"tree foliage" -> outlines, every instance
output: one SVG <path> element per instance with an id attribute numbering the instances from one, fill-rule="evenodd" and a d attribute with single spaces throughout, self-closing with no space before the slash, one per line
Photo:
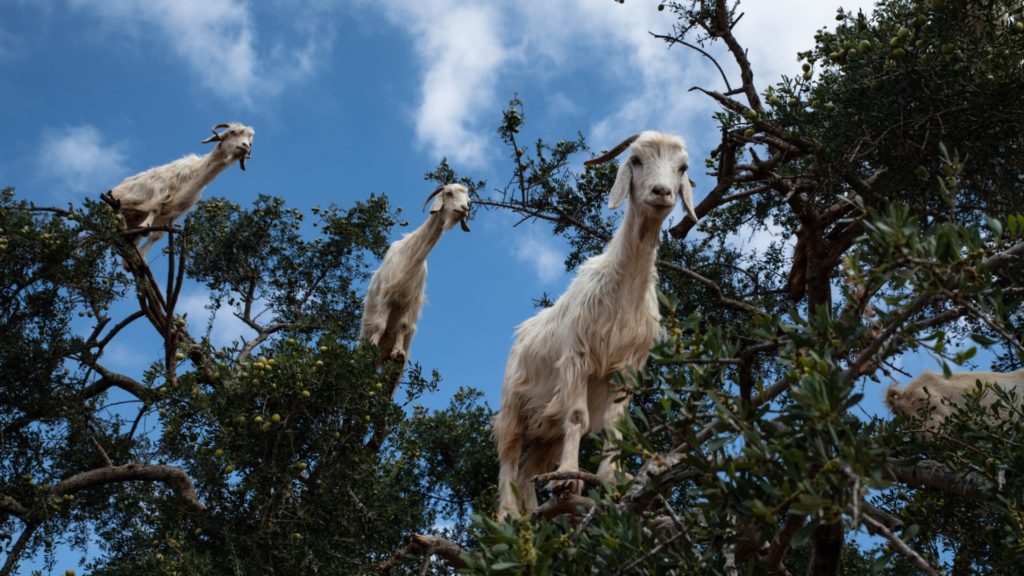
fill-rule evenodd
<path id="1" fill-rule="evenodd" d="M 723 86 L 694 88 L 717 103 L 721 141 L 706 163 L 715 184 L 697 208 L 701 223 L 677 222 L 662 242 L 658 262 L 669 338 L 652 350 L 652 364 L 644 374 L 622 375 L 635 400 L 618 447 L 635 479 L 617 486 L 597 486 L 588 494 L 595 504 L 572 519 L 504 522 L 478 516 L 473 529 L 481 549 L 468 557 L 472 574 L 665 573 L 707 574 L 772 573 L 843 574 L 892 573 L 1014 573 L 1024 561 L 1021 414 L 1016 397 L 1001 398 L 1002 409 L 984 409 L 977 399 L 1002 392 L 982 389 L 935 436 L 922 435 L 922 420 L 866 418 L 859 412 L 865 390 L 897 375 L 902 354 L 928 354 L 948 370 L 971 366 L 979 348 L 989 349 L 1002 370 L 1021 366 L 1020 275 L 1024 107 L 1014 95 L 1024 87 L 1024 33 L 1019 2 L 882 0 L 872 14 L 838 11 L 834 30 L 821 29 L 811 50 L 800 53 L 804 74 L 760 87 L 733 24 L 743 15 L 738 1 L 666 2 L 677 23 L 659 39 L 735 62 L 740 78 L 721 77 Z M 615 166 L 573 171 L 570 154 L 586 148 L 583 140 L 520 147 L 525 125 L 522 103 L 513 99 L 498 131 L 513 150 L 513 179 L 489 206 L 553 223 L 575 248 L 566 263 L 570 270 L 601 248 L 618 222 L 602 208 Z M 764 251 L 746 249 L 736 236 L 754 232 L 772 235 Z M 855 532 L 877 535 L 874 546 L 857 545 Z"/>
<path id="2" fill-rule="evenodd" d="M 51 551 L 62 542 L 83 547 L 98 541 L 102 553 L 91 561 L 94 574 L 154 574 L 351 573 L 364 571 L 383 561 L 413 533 L 492 505 L 494 459 L 487 410 L 478 391 L 460 390 L 447 410 L 430 411 L 414 404 L 424 393 L 435 390 L 441 376 L 423 374 L 418 365 L 405 372 L 399 397 L 388 396 L 398 375 L 395 366 L 375 367 L 374 353 L 356 342 L 361 302 L 359 291 L 373 260 L 382 256 L 397 215 L 384 197 L 374 196 L 349 208 L 314 208 L 316 239 L 302 231 L 303 213 L 272 197 L 259 197 L 249 209 L 219 198 L 201 202 L 180 230 L 172 232 L 166 284 L 130 254 L 132 249 L 113 212 L 105 205 L 87 201 L 82 208 L 51 209 L 16 200 L 10 188 L 2 196 L 3 282 L 2 491 L 3 531 L 15 539 L 2 573 L 12 573 L 27 554 Z M 193 335 L 174 307 L 183 282 L 189 278 L 209 289 L 210 328 L 215 311 L 228 308 L 254 333 L 225 346 L 214 346 L 209 333 Z M 134 321 L 149 322 L 165 349 L 140 376 L 116 373 L 106 366 L 110 345 Z M 124 298 L 138 306 L 116 322 L 111 307 Z M 462 459 L 458 447 L 469 443 L 479 448 L 473 458 Z M 122 271 L 120 253 L 128 257 L 129 271 Z"/>
<path id="3" fill-rule="evenodd" d="M 657 259 L 666 338 L 655 345 L 646 371 L 615 376 L 634 398 L 620 439 L 592 438 L 581 459 L 595 465 L 605 442 L 615 442 L 628 475 L 615 484 L 589 483 L 584 506 L 569 514 L 516 521 L 494 517 L 496 466 L 488 409 L 474 389 L 459 390 L 446 409 L 430 411 L 416 402 L 439 383 L 440 375 L 373 365 L 374 352 L 356 341 L 362 287 L 398 216 L 384 197 L 312 211 L 314 232 L 280 198 L 260 197 L 249 209 L 217 198 L 202 202 L 168 242 L 166 280 L 137 259 L 114 211 L 95 201 L 65 209 L 33 206 L 6 189 L 0 197 L 0 426 L 0 529 L 9 537 L 4 575 L 28 554 L 100 543 L 91 567 L 96 574 L 355 573 L 378 571 L 491 574 L 1015 574 L 1024 560 L 1024 420 L 1019 397 L 980 386 L 935 434 L 924 434 L 922 418 L 869 418 L 862 413 L 864 395 L 901 375 L 900 357 L 926 354 L 948 371 L 978 367 L 990 357 L 1000 371 L 1021 367 L 1024 224 L 1024 19 L 1020 2 L 1005 0 L 881 0 L 871 14 L 841 11 L 801 57 L 804 73 L 760 86 L 733 25 L 743 15 L 738 1 L 686 0 L 661 6 L 675 20 L 656 40 L 735 62 L 738 79 L 722 72 L 721 85 L 696 87 L 693 97 L 713 99 L 721 140 L 706 162 L 714 185 L 696 209 L 700 223 L 681 220 L 665 233 Z M 479 206 L 546 222 L 569 243 L 568 271 L 604 248 L 620 218 L 603 207 L 616 172 L 614 164 L 575 170 L 586 143 L 581 135 L 526 143 L 526 105 L 514 98 L 497 129 L 509 151 L 510 177 L 494 194 L 444 161 L 427 178 L 469 185 Z M 186 281 L 209 290 L 211 312 L 230 310 L 252 331 L 226 347 L 189 330 L 176 305 Z M 131 323 L 148 324 L 163 345 L 141 374 L 120 374 L 108 368 L 109 347 Z M 772 238 L 766 249 L 752 250 L 737 239 L 754 231 Z M 388 394 L 399 377 L 404 385 L 394 399 Z"/>

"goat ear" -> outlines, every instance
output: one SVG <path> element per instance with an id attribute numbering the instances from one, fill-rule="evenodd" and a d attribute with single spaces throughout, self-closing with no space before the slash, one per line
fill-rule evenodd
<path id="1" fill-rule="evenodd" d="M 443 207 L 443 194 L 437 194 L 434 198 L 429 210 L 430 214 L 438 213 Z"/>
<path id="2" fill-rule="evenodd" d="M 620 164 L 615 181 L 610 192 L 608 205 L 610 209 L 615 209 L 628 197 L 632 182 L 633 171 L 632 162 L 628 160 Z"/>
<path id="3" fill-rule="evenodd" d="M 698 218 L 695 212 L 692 189 L 693 183 L 688 178 L 684 178 L 680 186 L 680 196 L 684 205 L 685 210 L 693 221 L 697 222 Z"/>

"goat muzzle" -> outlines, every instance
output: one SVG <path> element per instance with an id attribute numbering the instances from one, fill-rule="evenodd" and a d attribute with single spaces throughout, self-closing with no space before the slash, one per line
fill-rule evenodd
<path id="1" fill-rule="evenodd" d="M 242 144 L 236 148 L 236 151 L 241 149 L 241 154 L 237 156 L 239 156 L 239 164 L 242 171 L 246 171 L 246 161 L 251 158 L 251 146 L 247 144 Z"/>

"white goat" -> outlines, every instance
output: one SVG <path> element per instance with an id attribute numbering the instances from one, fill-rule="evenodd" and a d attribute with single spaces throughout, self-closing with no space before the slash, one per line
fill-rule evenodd
<path id="1" fill-rule="evenodd" d="M 894 413 L 912 417 L 927 409 L 931 410 L 924 426 L 927 436 L 935 433 L 945 419 L 954 413 L 964 402 L 964 394 L 975 391 L 978 380 L 984 385 L 990 384 L 1008 390 L 1015 390 L 1018 404 L 1024 401 L 1024 369 L 1006 373 L 994 372 L 968 372 L 954 373 L 947 379 L 941 374 L 926 370 L 901 389 L 896 384 L 887 389 L 886 402 Z M 997 400 L 997 396 L 990 390 L 983 388 L 984 394 L 979 401 L 982 406 L 990 406 Z"/>
<path id="2" fill-rule="evenodd" d="M 687 176 L 688 156 L 683 140 L 676 136 L 653 132 L 644 132 L 628 139 L 601 157 L 588 161 L 588 165 L 608 161 L 629 146 L 633 155 L 620 166 L 610 194 L 609 207 L 614 209 L 628 198 L 630 206 L 604 252 L 585 261 L 569 287 L 553 305 L 519 325 L 505 371 L 501 409 L 494 423 L 500 463 L 499 488 L 501 510 L 515 517 L 532 512 L 538 506 L 531 478 L 556 467 L 558 471 L 577 471 L 580 440 L 587 432 L 607 430 L 617 437 L 615 425 L 628 407 L 628 396 L 610 386 L 610 376 L 627 367 L 642 369 L 661 329 L 656 290 L 657 275 L 655 265 L 662 224 L 681 196 L 687 211 L 694 220 L 692 185 Z M 610 449 L 599 466 L 598 475 L 609 480 L 614 477 Z M 580 490 L 578 481 L 560 482 L 555 487 Z M 512 484 L 517 486 L 521 502 L 514 495 Z"/>
<path id="3" fill-rule="evenodd" d="M 202 157 L 192 154 L 167 164 L 155 167 L 127 178 L 103 196 L 104 200 L 122 211 L 128 229 L 171 226 L 177 218 L 192 208 L 199 199 L 204 189 L 213 179 L 234 162 L 238 161 L 241 169 L 245 171 L 245 162 L 250 157 L 254 129 L 239 123 L 221 123 L 212 128 L 213 135 L 205 139 L 201 143 L 218 143 L 212 152 Z M 147 241 L 138 250 L 144 261 L 149 248 L 166 233 L 162 231 L 152 231 L 135 237 L 134 241 L 137 247 L 143 235 L 148 235 Z"/>
<path id="4" fill-rule="evenodd" d="M 366 294 L 360 337 L 379 347 L 381 360 L 388 358 L 404 363 L 407 358 L 422 305 L 425 300 L 424 292 L 427 273 L 426 258 L 443 233 L 459 222 L 466 233 L 470 231 L 466 221 L 471 203 L 468 190 L 460 184 L 447 184 L 439 187 L 430 194 L 423 208 L 433 199 L 428 218 L 420 227 L 390 245 L 379 268 L 375 271 Z"/>

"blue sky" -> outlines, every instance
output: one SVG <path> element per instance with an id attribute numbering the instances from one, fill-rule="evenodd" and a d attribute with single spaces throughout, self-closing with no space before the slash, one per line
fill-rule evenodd
<path id="1" fill-rule="evenodd" d="M 445 155 L 459 172 L 501 187 L 512 172 L 495 130 L 505 104 L 516 93 L 526 103 L 526 140 L 570 138 L 580 130 L 596 150 L 646 128 L 682 134 L 694 158 L 704 158 L 717 140 L 710 99 L 686 91 L 692 85 L 719 86 L 717 71 L 693 53 L 665 47 L 648 33 L 669 31 L 673 19 L 650 0 L 494 0 L 485 2 L 462 0 L 263 0 L 0 0 L 0 186 L 15 185 L 19 195 L 43 203 L 72 203 L 98 195 L 131 174 L 206 148 L 198 143 L 218 121 L 241 121 L 256 128 L 253 156 L 245 173 L 230 168 L 213 182 L 205 192 L 247 205 L 261 193 L 277 195 L 301 210 L 332 202 L 346 206 L 373 193 L 386 193 L 403 211 L 411 226 L 394 230 L 396 238 L 424 220 L 419 206 L 432 187 L 421 178 Z M 455 229 L 443 237 L 429 259 L 428 296 L 410 358 L 444 375 L 443 387 L 430 404 L 443 405 L 458 386 L 478 387 L 496 408 L 505 361 L 514 327 L 535 312 L 530 300 L 545 291 L 558 295 L 569 280 L 561 269 L 566 249 L 542 222 L 512 228 L 515 219 L 507 214 L 480 212 L 469 235 Z M 747 0 L 736 34 L 748 49 L 760 89 L 799 68 L 795 53 L 810 46 L 815 28 L 832 25 L 836 7 L 869 8 L 868 0 Z M 137 374 L 161 347 L 141 322 L 111 350 L 110 367 Z M 184 296 L 194 331 L 202 329 L 206 294 L 194 286 Z M 244 329 L 239 322 L 221 313 L 212 334 L 222 344 Z M 737 234 L 752 250 L 764 245 L 770 232 Z M 877 411 L 883 385 L 867 387 L 869 412 Z M 711 186 L 707 176 L 695 169 L 697 202 Z M 907 367 L 931 366 L 931 361 L 915 359 Z"/>

